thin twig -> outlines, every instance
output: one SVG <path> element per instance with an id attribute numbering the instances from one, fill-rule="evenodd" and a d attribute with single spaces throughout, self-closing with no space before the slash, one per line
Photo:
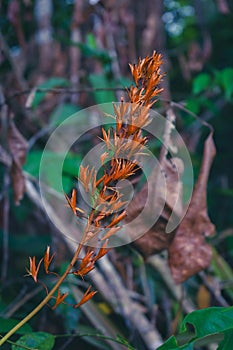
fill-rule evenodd
<path id="1" fill-rule="evenodd" d="M 206 275 L 203 270 L 202 272 L 199 272 L 198 274 L 202 281 L 205 286 L 208 290 L 214 297 L 219 304 L 219 305 L 224 307 L 228 307 L 229 305 L 223 297 L 221 296 L 220 291 L 220 285 L 219 288 L 217 288 L 210 283 L 209 282 L 207 279 Z"/>
<path id="2" fill-rule="evenodd" d="M 12 94 L 5 99 L 5 103 L 10 103 L 8 102 L 15 98 L 24 95 L 29 95 L 33 90 L 33 93 L 40 92 L 48 92 L 56 94 L 61 94 L 65 93 L 70 94 L 76 94 L 86 92 L 92 92 L 113 91 L 125 91 L 129 88 L 127 87 L 113 87 L 99 88 L 85 87 L 77 89 L 69 88 L 43 88 L 35 87 L 31 89 L 26 89 L 21 91 L 17 91 Z M 0 108 L 2 108 L 4 104 L 0 103 Z"/>
<path id="3" fill-rule="evenodd" d="M 185 311 L 185 312 L 189 313 L 195 310 L 195 308 L 191 301 L 187 299 L 183 299 L 182 287 L 179 285 L 175 285 L 168 267 L 167 263 L 164 259 L 159 256 L 155 255 L 152 256 L 148 258 L 148 263 L 159 272 L 165 283 L 169 289 L 171 293 L 175 298 L 177 301 L 181 301 L 182 302 L 182 306 Z"/>
<path id="4" fill-rule="evenodd" d="M 30 292 L 26 292 L 28 293 L 22 298 L 22 296 L 19 301 L 14 305 L 10 307 L 9 311 L 6 312 L 4 316 L 5 318 L 9 318 L 13 316 L 12 315 L 16 313 L 16 311 L 22 307 L 22 306 L 36 295 L 41 292 L 44 288 L 41 286 L 38 287 Z"/>
<path id="5" fill-rule="evenodd" d="M 108 337 L 114 338 L 116 334 L 117 334 L 121 335 L 119 329 L 114 326 L 109 322 L 95 305 L 95 304 L 92 300 L 88 300 L 90 301 L 81 307 L 83 312 L 96 329 L 100 332 L 105 336 L 110 336 Z M 81 298 L 83 293 L 81 291 L 78 287 L 72 286 L 71 288 L 73 292 L 73 296 L 76 300 L 78 302 Z M 120 346 L 112 342 L 108 339 L 107 342 L 111 347 L 114 350 L 121 350 L 125 349 L 124 345 Z M 77 329 L 78 331 L 78 326 Z"/>
<path id="6" fill-rule="evenodd" d="M 129 292 L 123 284 L 119 275 L 109 260 L 107 256 L 104 256 L 99 262 L 101 269 L 109 282 L 112 291 L 115 295 L 121 308 L 121 313 L 132 325 L 139 333 L 146 345 L 149 350 L 153 350 L 160 346 L 162 342 L 161 337 L 156 328 L 154 328 L 146 317 L 141 312 L 139 307 L 137 303 L 131 300 L 129 296 Z"/>
<path id="7" fill-rule="evenodd" d="M 30 138 L 28 142 L 28 147 L 27 151 L 29 151 L 34 145 L 38 140 L 46 135 L 52 130 L 54 129 L 54 126 L 52 125 L 48 125 L 46 126 L 41 129 Z"/>
<path id="8" fill-rule="evenodd" d="M 170 103 L 171 107 L 175 107 L 185 112 L 190 115 L 194 118 L 200 121 L 202 125 L 206 126 L 213 134 L 214 130 L 211 124 L 208 123 L 204 120 L 198 116 L 198 115 L 184 107 L 183 103 L 180 102 L 180 103 L 172 101 L 166 101 Z"/>
<path id="9" fill-rule="evenodd" d="M 163 138 L 163 144 L 161 149 L 159 158 L 160 162 L 160 164 L 163 164 L 163 162 L 167 156 L 168 152 L 169 152 L 169 148 L 172 148 L 171 133 L 175 123 L 176 117 L 172 108 L 171 107 L 167 109 L 166 115 L 167 115 L 165 123 L 165 128 Z"/>
<path id="10" fill-rule="evenodd" d="M 64 342 L 62 346 L 57 349 L 58 350 L 66 350 L 71 343 L 73 342 L 74 338 L 69 335 L 69 338 Z"/>

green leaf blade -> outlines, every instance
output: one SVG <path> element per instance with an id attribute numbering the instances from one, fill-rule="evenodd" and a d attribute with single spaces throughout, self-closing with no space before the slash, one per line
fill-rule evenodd
<path id="1" fill-rule="evenodd" d="M 55 342 L 55 337 L 52 335 L 48 333 L 44 332 L 35 332 L 27 334 L 26 334 L 21 337 L 17 340 L 15 344 L 12 345 L 12 350 L 21 350 L 25 349 L 23 347 L 27 347 L 32 349 L 43 350 L 52 350 L 54 346 Z"/>

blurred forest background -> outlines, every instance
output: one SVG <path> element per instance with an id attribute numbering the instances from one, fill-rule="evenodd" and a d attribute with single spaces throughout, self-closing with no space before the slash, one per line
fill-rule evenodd
<path id="1" fill-rule="evenodd" d="M 173 102 L 177 130 L 182 134 L 190 153 L 196 179 L 201 165 L 204 143 L 209 131 L 202 122 L 212 124 L 217 152 L 210 174 L 207 195 L 209 216 L 216 229 L 215 235 L 208 238 L 213 254 L 210 266 L 177 286 L 173 281 L 168 268 L 166 250 L 152 256 L 145 262 L 139 250 L 132 246 L 126 246 L 110 251 L 107 258 L 87 278 L 99 293 L 82 309 L 75 310 L 64 304 L 53 310 L 45 308 L 29 323 L 33 330 L 65 335 L 56 338 L 55 349 L 129 349 L 152 350 L 156 339 L 161 343 L 171 335 L 178 333 L 183 319 L 191 311 L 215 306 L 228 307 L 233 302 L 233 156 L 232 147 L 233 125 L 232 113 L 233 95 L 233 3 L 229 0 L 56 0 L 1 0 L 0 5 L 0 127 L 1 133 L 0 156 L 0 279 L 0 334 L 10 327 L 6 319 L 21 319 L 38 304 L 44 294 L 43 288 L 24 276 L 29 256 L 42 257 L 48 243 L 56 253 L 55 270 L 63 271 L 71 255 L 69 243 L 50 222 L 45 213 L 40 199 L 38 181 L 40 159 L 45 145 L 51 131 L 73 113 L 92 105 L 120 100 L 121 96 L 127 99 L 125 89 L 133 83 L 128 63 L 136 63 L 139 57 L 149 55 L 155 50 L 162 53 L 164 61 L 163 69 L 166 74 L 163 81 L 163 92 L 153 108 L 165 115 L 168 106 Z M 70 152 L 64 164 L 64 191 L 70 193 L 83 154 Z M 69 290 L 74 299 L 87 284 L 86 280 L 77 282 L 72 279 L 65 284 L 63 292 Z M 122 344 L 100 338 L 100 334 L 117 340 Z M 210 345 L 200 344 L 197 349 L 215 349 Z M 89 335 L 83 336 L 68 336 L 75 333 Z M 8 344 L 3 348 L 10 349 L 12 345 Z M 56 177 L 51 170 L 51 179 Z"/>

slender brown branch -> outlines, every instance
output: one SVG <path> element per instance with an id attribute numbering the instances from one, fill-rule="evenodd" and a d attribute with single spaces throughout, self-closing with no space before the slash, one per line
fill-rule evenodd
<path id="1" fill-rule="evenodd" d="M 77 89 L 69 88 L 39 88 L 36 87 L 32 89 L 27 89 L 19 91 L 17 91 L 12 94 L 5 99 L 5 103 L 8 103 L 13 99 L 20 96 L 25 95 L 30 95 L 33 89 L 33 93 L 40 92 L 50 92 L 56 94 L 61 94 L 65 93 L 72 94 L 76 94 L 85 92 L 87 93 L 95 91 L 95 92 L 110 91 L 125 91 L 129 88 L 127 87 L 113 87 L 99 88 L 85 87 Z M 0 102 L 0 108 L 2 108 L 4 104 Z"/>

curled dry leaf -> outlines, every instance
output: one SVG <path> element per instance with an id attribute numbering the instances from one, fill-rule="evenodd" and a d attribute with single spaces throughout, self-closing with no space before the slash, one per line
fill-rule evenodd
<path id="1" fill-rule="evenodd" d="M 15 204 L 18 205 L 23 196 L 24 191 L 25 187 L 25 181 L 24 176 L 22 170 L 22 165 L 24 164 L 26 157 L 27 146 L 27 142 L 19 131 L 14 124 L 13 120 L 10 120 L 9 125 L 7 138 L 8 142 L 8 146 L 12 157 L 11 174 L 14 196 Z"/>
<path id="2" fill-rule="evenodd" d="M 153 217 L 154 213 L 158 212 L 158 207 L 161 203 L 165 203 L 163 210 L 155 224 L 144 234 L 133 242 L 133 244 L 142 254 L 146 258 L 153 254 L 159 253 L 161 251 L 168 248 L 175 235 L 175 230 L 169 233 L 166 233 L 166 228 L 173 212 L 172 218 L 179 218 L 182 212 L 182 185 L 180 178 L 183 171 L 183 164 L 182 160 L 178 158 L 174 158 L 172 162 L 164 158 L 161 165 L 162 171 L 158 167 L 153 170 L 148 180 L 150 182 L 150 186 L 154 189 L 154 194 L 150 194 L 151 201 L 148 206 L 150 210 L 149 216 Z M 140 226 L 140 232 L 143 232 L 143 227 L 147 226 L 145 221 L 134 220 L 140 213 L 143 209 L 147 200 L 148 192 L 147 184 L 145 184 L 141 191 L 135 195 L 133 199 L 127 208 L 127 212 L 126 223 L 132 221 L 129 232 L 128 232 L 131 237 L 137 232 Z M 166 186 L 163 185 L 162 179 L 166 181 Z M 135 226 L 133 225 L 135 221 Z"/>
<path id="3" fill-rule="evenodd" d="M 196 184 L 187 213 L 177 230 L 175 237 L 168 249 L 169 257 L 169 264 L 172 275 L 176 283 L 181 283 L 193 275 L 207 267 L 209 265 L 211 258 L 211 247 L 205 242 L 205 237 L 213 235 L 215 229 L 209 218 L 207 213 L 206 198 L 207 181 L 212 162 L 216 152 L 215 147 L 211 133 L 205 142 L 204 151 L 200 173 Z"/>

